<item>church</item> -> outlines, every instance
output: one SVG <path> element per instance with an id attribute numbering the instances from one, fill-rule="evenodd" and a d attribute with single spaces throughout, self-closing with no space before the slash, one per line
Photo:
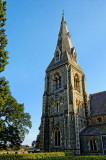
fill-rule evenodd
<path id="1" fill-rule="evenodd" d="M 43 107 L 42 111 L 41 124 L 39 128 L 39 134 L 37 138 L 37 142 L 39 142 L 39 147 L 42 152 L 55 152 L 66 151 L 73 152 L 78 155 L 80 154 L 85 155 L 90 155 L 94 154 L 97 155 L 106 154 L 106 91 L 93 94 L 87 95 L 86 86 L 86 80 L 84 72 L 80 65 L 78 64 L 76 50 L 71 41 L 70 36 L 65 18 L 63 13 L 57 43 L 53 59 L 48 66 L 46 70 L 45 83 L 45 88 L 43 96 Z"/>

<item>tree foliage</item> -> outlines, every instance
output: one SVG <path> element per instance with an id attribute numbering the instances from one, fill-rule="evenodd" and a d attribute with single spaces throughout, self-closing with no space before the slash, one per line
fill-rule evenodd
<path id="1" fill-rule="evenodd" d="M 37 148 L 39 148 L 40 139 L 40 135 L 38 133 L 36 140 L 32 141 L 32 147 Z"/>
<path id="2" fill-rule="evenodd" d="M 6 20 L 6 2 L 1 0 L 0 1 L 0 72 L 4 71 L 5 67 L 8 62 L 7 61 L 8 57 L 8 53 L 5 49 L 6 46 L 8 41 L 6 38 L 6 33 L 5 35 L 6 30 L 4 28 Z"/>
<path id="3" fill-rule="evenodd" d="M 32 140 L 32 147 L 34 147 L 35 149 L 36 143 L 35 139 L 33 142 Z"/>
<path id="4" fill-rule="evenodd" d="M 8 83 L 8 81 L 6 81 L 5 77 L 1 77 L 0 80 L 0 111 L 4 105 L 5 106 L 8 96 L 11 94 Z"/>
<path id="5" fill-rule="evenodd" d="M 9 82 L 4 78 L 6 77 L 1 77 L 0 80 L 0 149 L 7 149 L 7 147 L 13 148 L 14 149 L 18 149 L 20 145 L 24 139 L 25 138 L 25 134 L 28 133 L 28 128 L 31 128 L 31 123 L 30 118 L 31 118 L 29 114 L 24 112 L 24 106 L 23 104 L 19 104 L 16 100 L 11 94 L 9 86 Z M 6 20 L 6 2 L 0 0 L 0 72 L 4 71 L 5 69 L 6 64 L 7 66 L 8 53 L 5 49 L 5 48 L 7 44 L 6 33 L 5 35 L 6 30 L 4 28 Z"/>
<path id="6" fill-rule="evenodd" d="M 5 97 L 5 103 L 2 104 L 4 104 L 0 111 L 0 149 L 6 149 L 8 147 L 17 147 L 21 144 L 25 137 L 25 134 L 28 133 L 28 128 L 31 128 L 31 123 L 30 118 L 31 118 L 29 114 L 28 113 L 24 113 L 24 106 L 23 104 L 19 104 L 16 100 L 11 94 L 6 94 L 9 96 Z M 8 87 L 8 81 L 7 83 L 5 87 L 5 89 L 7 85 L 7 89 Z"/>

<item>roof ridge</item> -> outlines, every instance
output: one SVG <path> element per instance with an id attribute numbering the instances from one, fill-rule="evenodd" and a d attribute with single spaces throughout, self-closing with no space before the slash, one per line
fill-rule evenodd
<path id="1" fill-rule="evenodd" d="M 90 96 L 102 93 L 105 93 L 106 91 L 100 91 L 102 92 L 98 92 L 90 94 Z"/>

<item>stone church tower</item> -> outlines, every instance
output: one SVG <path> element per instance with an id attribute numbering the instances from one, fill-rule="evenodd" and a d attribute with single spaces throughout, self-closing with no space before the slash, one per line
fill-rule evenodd
<path id="1" fill-rule="evenodd" d="M 56 48 L 53 59 L 47 68 L 46 72 L 45 85 L 45 89 L 43 97 L 43 108 L 40 128 L 39 139 L 39 146 L 42 152 L 43 151 L 72 151 L 78 154 L 80 154 L 80 144 L 79 135 L 80 131 L 84 129 L 85 128 L 87 124 L 86 120 L 88 115 L 87 98 L 85 78 L 84 72 L 80 66 L 77 61 L 77 56 L 76 52 L 75 47 L 74 48 L 70 39 L 70 34 L 68 30 L 66 21 L 65 20 L 64 15 L 62 15 L 62 19 Z"/>

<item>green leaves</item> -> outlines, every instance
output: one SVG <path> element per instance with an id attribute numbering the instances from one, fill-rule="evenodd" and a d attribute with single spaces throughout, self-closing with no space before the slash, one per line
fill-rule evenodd
<path id="1" fill-rule="evenodd" d="M 28 113 L 24 113 L 24 106 L 23 104 L 19 104 L 14 97 L 11 96 L 11 94 L 6 98 L 5 105 L 6 106 L 2 107 L 0 114 L 0 123 L 2 127 L 2 130 L 0 132 L 0 142 L 2 145 L 1 144 L 2 149 L 1 147 L 2 150 L 3 146 L 8 147 L 8 143 L 10 147 L 14 146 L 15 145 L 20 145 L 20 144 L 24 139 L 26 133 L 28 133 L 28 129 L 26 128 L 31 128 L 32 125 L 30 119 L 31 118 L 29 114 Z M 13 140 L 14 138 L 14 142 Z"/>
<path id="2" fill-rule="evenodd" d="M 25 138 L 25 134 L 28 133 L 28 128 L 31 128 L 32 125 L 30 119 L 31 118 L 29 114 L 24 112 L 24 104 L 19 104 L 17 101 L 11 94 L 8 81 L 3 77 L 1 77 L 0 80 L 0 149 L 6 149 L 8 147 L 15 148 L 13 147 L 18 148 L 18 147 L 24 139 Z"/>
<path id="3" fill-rule="evenodd" d="M 24 113 L 24 104 L 19 104 L 16 100 L 11 94 L 8 81 L 3 77 L 1 77 L 0 80 L 0 149 L 5 149 L 8 147 L 14 148 L 18 148 L 24 139 L 25 138 L 25 134 L 28 133 L 28 128 L 31 128 L 32 125 L 30 119 L 31 118 L 29 114 L 28 113 Z M 6 20 L 6 2 L 0 0 L 0 72 L 4 71 L 5 70 L 5 66 L 8 64 L 7 60 L 9 57 L 8 58 L 8 53 L 5 49 L 6 45 L 7 45 L 8 41 L 6 38 L 6 33 L 5 35 L 6 30 L 4 28 Z"/>
<path id="4" fill-rule="evenodd" d="M 8 96 L 11 94 L 8 83 L 8 81 L 6 81 L 5 77 L 1 77 L 0 80 L 0 111 L 4 105 L 5 106 Z"/>
<path id="5" fill-rule="evenodd" d="M 9 57 L 8 58 L 8 53 L 5 49 L 6 45 L 7 45 L 8 41 L 6 38 L 6 33 L 5 35 L 6 30 L 3 28 L 5 25 L 6 19 L 7 21 L 6 16 L 6 2 L 5 2 L 1 0 L 0 1 L 0 72 L 4 71 L 5 70 L 5 66 L 8 64 L 7 60 Z"/>

